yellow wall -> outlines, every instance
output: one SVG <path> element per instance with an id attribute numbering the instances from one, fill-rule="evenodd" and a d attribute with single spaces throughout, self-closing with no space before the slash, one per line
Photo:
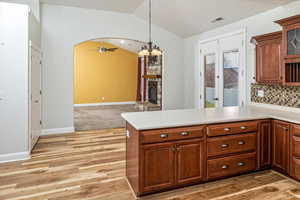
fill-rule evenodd
<path id="1" fill-rule="evenodd" d="M 96 50 L 100 46 L 108 48 L 114 48 L 113 44 L 88 41 L 75 46 L 74 59 L 75 68 L 74 79 L 75 80 L 74 87 L 74 103 L 77 104 L 98 103 L 111 102 L 121 102 L 136 101 L 137 85 L 138 61 L 138 55 L 129 51 L 120 48 L 114 52 L 108 52 L 101 54 Z"/>

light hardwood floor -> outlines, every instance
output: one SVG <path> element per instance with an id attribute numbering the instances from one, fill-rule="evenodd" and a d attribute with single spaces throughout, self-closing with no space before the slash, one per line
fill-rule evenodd
<path id="1" fill-rule="evenodd" d="M 125 179 L 125 133 L 124 129 L 110 129 L 101 131 L 85 132 L 81 132 L 66 135 L 42 137 L 33 152 L 32 160 L 4 164 L 0 164 L 0 200 L 131 200 L 135 199 L 130 190 Z M 241 176 L 219 181 L 203 184 L 175 190 L 141 198 L 147 200 L 244 200 L 248 199 L 259 200 L 293 200 L 300 199 L 300 187 L 299 183 L 289 179 L 273 171 L 262 172 Z"/>

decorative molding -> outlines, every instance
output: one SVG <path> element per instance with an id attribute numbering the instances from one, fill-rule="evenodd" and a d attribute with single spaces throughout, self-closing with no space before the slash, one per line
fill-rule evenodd
<path id="1" fill-rule="evenodd" d="M 98 103 L 82 104 L 74 104 L 74 107 L 83 107 L 96 106 L 100 106 L 115 105 L 129 105 L 136 104 L 136 102 L 135 101 L 131 101 L 129 102 L 112 102 L 102 103 Z"/>
<path id="2" fill-rule="evenodd" d="M 42 132 L 41 136 L 52 135 L 60 134 L 73 133 L 75 132 L 75 128 L 73 127 L 66 127 L 64 128 L 48 129 L 43 129 Z"/>
<path id="3" fill-rule="evenodd" d="M 0 163 L 13 162 L 15 161 L 26 160 L 30 159 L 31 157 L 29 152 L 21 152 L 17 153 L 13 153 L 0 155 Z"/>

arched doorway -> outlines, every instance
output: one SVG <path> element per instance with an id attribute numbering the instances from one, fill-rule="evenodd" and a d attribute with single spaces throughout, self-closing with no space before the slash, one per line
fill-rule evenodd
<path id="1" fill-rule="evenodd" d="M 126 126 L 121 116 L 122 112 L 136 112 L 148 110 L 160 110 L 162 106 L 162 57 L 156 58 L 150 65 L 148 57 L 139 57 L 138 53 L 141 47 L 147 43 L 135 40 L 123 38 L 99 38 L 88 40 L 75 45 L 74 50 L 74 126 L 76 131 L 83 131 L 104 129 L 111 128 L 122 128 Z"/>

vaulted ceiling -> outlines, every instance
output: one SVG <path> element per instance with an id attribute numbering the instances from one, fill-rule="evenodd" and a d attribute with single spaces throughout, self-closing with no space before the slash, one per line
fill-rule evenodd
<path id="1" fill-rule="evenodd" d="M 188 37 L 195 34 L 207 31 L 220 26 L 231 23 L 250 16 L 254 15 L 297 0 L 153 0 L 153 23 L 159 26 L 182 37 Z M 114 11 L 127 13 L 131 13 L 142 19 L 147 19 L 148 0 L 68 0 L 41 0 L 42 3 L 46 3 L 53 4 L 78 7 L 94 9 Z M 224 17 L 223 21 L 212 23 L 211 21 L 219 17 Z"/>

